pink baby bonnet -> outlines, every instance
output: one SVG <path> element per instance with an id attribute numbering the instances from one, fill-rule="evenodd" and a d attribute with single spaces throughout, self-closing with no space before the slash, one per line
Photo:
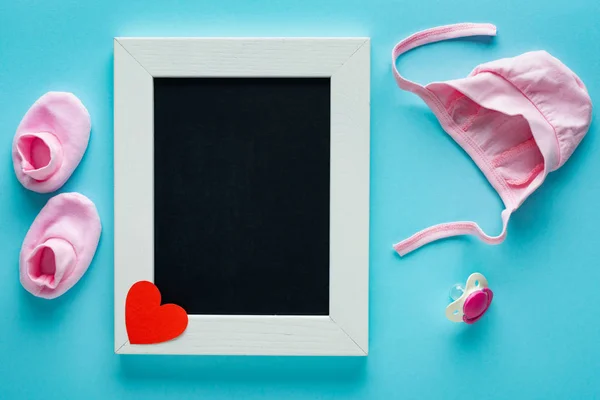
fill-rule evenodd
<path id="1" fill-rule="evenodd" d="M 398 43 L 393 50 L 393 73 L 400 88 L 417 94 L 431 108 L 445 131 L 468 153 L 498 193 L 506 207 L 502 213 L 503 229 L 499 236 L 488 236 L 475 222 L 456 222 L 437 225 L 424 230 L 397 244 L 393 248 L 402 256 L 432 241 L 458 235 L 475 235 L 488 244 L 499 244 L 505 239 L 507 224 L 512 213 L 542 184 L 548 173 L 557 169 L 566 162 L 587 132 L 591 121 L 592 103 L 584 84 L 569 68 L 545 51 L 529 52 L 516 57 L 497 60 L 477 66 L 466 78 L 433 83 L 423 86 L 403 78 L 396 68 L 396 60 L 402 54 L 418 46 L 449 39 L 478 35 L 495 36 L 496 26 L 489 24 L 465 23 L 434 28 L 417 33 Z"/>

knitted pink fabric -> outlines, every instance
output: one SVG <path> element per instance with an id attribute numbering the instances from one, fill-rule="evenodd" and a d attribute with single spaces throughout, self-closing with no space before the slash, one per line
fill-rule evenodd
<path id="1" fill-rule="evenodd" d="M 92 260 L 99 241 L 101 230 L 100 220 L 95 205 L 86 197 L 77 193 L 63 193 L 50 199 L 33 222 L 23 242 L 20 257 L 20 281 L 24 288 L 35 296 L 50 299 L 60 296 L 73 286 L 83 276 Z"/>
<path id="2" fill-rule="evenodd" d="M 70 93 L 54 92 L 49 92 L 36 101 L 23 118 L 15 134 L 12 153 L 14 168 L 17 178 L 23 186 L 35 192 L 44 193 L 52 192 L 60 188 L 68 179 L 79 164 L 87 147 L 89 139 L 91 126 L 90 117 L 86 109 L 76 96 Z"/>
<path id="3" fill-rule="evenodd" d="M 495 36 L 497 27 L 489 24 L 466 23 L 435 28 L 414 34 L 396 45 L 393 51 L 393 72 L 399 87 L 419 95 L 435 114 L 443 128 L 470 156 L 482 171 L 503 200 L 506 208 L 502 213 L 503 229 L 499 236 L 488 236 L 475 222 L 456 222 L 437 225 L 424 230 L 393 246 L 400 255 L 404 255 L 432 241 L 458 235 L 475 235 L 488 244 L 499 244 L 505 239 L 507 226 L 511 214 L 542 184 L 548 173 L 557 169 L 567 161 L 588 130 L 591 120 L 592 103 L 584 84 L 570 69 L 545 51 L 530 52 L 516 57 L 498 60 L 478 66 L 466 78 L 442 82 L 436 82 L 423 86 L 403 78 L 395 67 L 398 56 L 416 47 L 438 41 L 460 37 L 480 35 Z"/>

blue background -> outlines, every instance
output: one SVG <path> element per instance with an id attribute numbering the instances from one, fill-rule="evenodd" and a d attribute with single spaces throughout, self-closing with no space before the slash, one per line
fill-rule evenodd
<path id="1" fill-rule="evenodd" d="M 0 399 L 108 399 L 127 398 L 160 399 L 449 399 L 460 398 L 587 399 L 600 397 L 600 282 L 598 226 L 600 144 L 596 122 L 567 165 L 549 176 L 548 180 L 514 215 L 505 244 L 491 247 L 470 239 L 454 239 L 438 243 L 401 260 L 391 249 L 391 244 L 431 224 L 461 219 L 477 220 L 487 232 L 500 232 L 501 202 L 478 169 L 438 125 L 434 117 L 417 97 L 397 89 L 389 69 L 392 45 L 409 34 L 427 27 L 465 21 L 496 23 L 500 34 L 492 43 L 455 41 L 419 49 L 401 59 L 400 68 L 407 76 L 422 83 L 465 76 L 478 63 L 543 48 L 563 61 L 585 81 L 594 102 L 600 100 L 600 2 L 593 0 L 487 0 L 473 1 L 305 0 L 301 1 L 247 0 L 196 1 L 170 0 L 58 0 L 0 0 L 0 188 Z M 370 293 L 370 353 L 367 358 L 211 357 L 154 357 L 118 356 L 113 353 L 113 36 L 370 36 L 372 40 L 372 147 Z M 80 283 L 59 299 L 47 301 L 32 297 L 18 283 L 18 254 L 25 232 L 49 196 L 25 191 L 15 179 L 10 158 L 11 139 L 22 116 L 37 97 L 50 90 L 73 91 L 89 109 L 93 123 L 91 142 L 83 162 L 62 191 L 78 191 L 95 200 L 104 225 L 103 236 L 93 264 Z M 451 323 L 443 317 L 449 288 L 476 270 L 486 275 L 496 296 L 488 315 L 473 326 Z"/>

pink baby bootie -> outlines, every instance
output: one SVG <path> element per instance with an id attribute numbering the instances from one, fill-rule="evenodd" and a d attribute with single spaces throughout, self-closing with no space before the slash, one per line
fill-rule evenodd
<path id="1" fill-rule="evenodd" d="M 94 256 L 99 240 L 101 232 L 101 224 L 95 205 L 86 197 L 77 193 L 64 193 L 51 198 L 38 215 L 31 226 L 24 240 L 20 255 L 20 280 L 23 287 L 33 295 L 48 299 L 56 298 L 64 293 L 77 283 L 86 271 Z"/>
<path id="2" fill-rule="evenodd" d="M 71 93 L 59 92 L 49 92 L 38 99 L 26 113 L 17 129 L 13 142 L 12 156 L 14 168 L 17 178 L 25 188 L 40 193 L 48 193 L 59 189 L 70 177 L 80 162 L 87 147 L 89 139 L 91 126 L 89 113 L 78 98 Z"/>

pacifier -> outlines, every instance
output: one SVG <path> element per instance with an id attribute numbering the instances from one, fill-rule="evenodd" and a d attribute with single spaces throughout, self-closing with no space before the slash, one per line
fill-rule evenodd
<path id="1" fill-rule="evenodd" d="M 464 322 L 468 324 L 472 324 L 478 320 L 484 315 L 492 301 L 493 297 L 493 293 L 488 287 L 488 283 L 485 277 L 479 273 L 474 273 L 469 276 L 464 289 L 459 283 L 455 285 L 451 288 L 450 297 L 452 301 L 446 308 L 446 315 L 448 319 L 454 322 Z"/>

